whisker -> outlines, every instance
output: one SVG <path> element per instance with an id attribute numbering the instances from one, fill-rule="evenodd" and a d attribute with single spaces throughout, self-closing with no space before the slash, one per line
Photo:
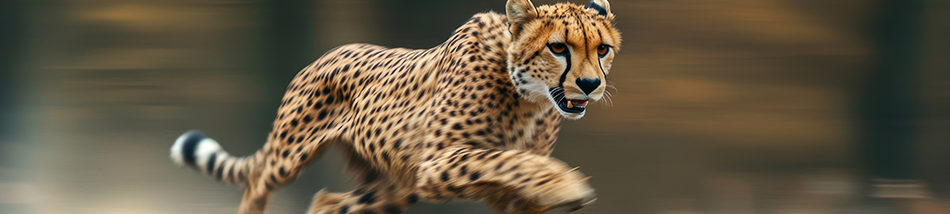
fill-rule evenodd
<path id="1" fill-rule="evenodd" d="M 612 97 L 613 93 L 612 95 L 609 90 L 605 90 L 605 96 L 607 100 L 610 107 L 614 107 L 614 103 Z M 619 93 L 619 90 L 609 81 L 607 81 L 606 89 L 612 89 L 615 91 L 613 92 Z"/>
<path id="2" fill-rule="evenodd" d="M 609 84 L 605 86 L 607 87 L 605 88 L 609 88 L 612 89 L 616 92 L 620 92 L 618 90 L 614 85 Z"/>
<path id="3" fill-rule="evenodd" d="M 605 91 L 605 95 L 606 101 L 607 101 L 605 105 L 609 104 L 609 107 L 614 107 L 614 104 L 610 94 L 609 91 Z"/>

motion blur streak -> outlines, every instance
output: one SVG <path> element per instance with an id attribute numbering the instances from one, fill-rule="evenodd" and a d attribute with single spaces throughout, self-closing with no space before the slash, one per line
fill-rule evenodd
<path id="1" fill-rule="evenodd" d="M 948 213 L 950 182 L 950 46 L 950 0 L 890 1 L 826 0 L 611 0 L 625 44 L 609 75 L 612 105 L 593 105 L 583 120 L 565 122 L 554 156 L 581 167 L 598 193 L 597 203 L 576 213 Z M 183 130 L 198 128 L 226 143 L 232 155 L 248 154 L 261 146 L 287 83 L 298 71 L 333 46 L 359 42 L 423 49 L 437 44 L 474 13 L 490 10 L 503 11 L 505 1 L 307 0 L 5 0 L 0 7 L 0 213 L 46 214 L 51 213 L 235 213 L 242 192 L 200 177 L 167 161 L 167 146 Z M 352 189 L 338 152 L 329 152 L 290 188 L 279 191 L 270 210 L 274 213 L 304 213 L 314 192 L 326 187 L 335 192 Z M 483 204 L 461 203 L 446 205 L 419 204 L 405 213 L 490 213 Z M 915 198 L 901 205 L 869 196 Z M 556 2 L 537 0 L 536 5 Z"/>

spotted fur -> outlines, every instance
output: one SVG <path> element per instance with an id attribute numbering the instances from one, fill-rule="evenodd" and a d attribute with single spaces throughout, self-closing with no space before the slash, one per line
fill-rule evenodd
<path id="1" fill-rule="evenodd" d="M 367 44 L 350 44 L 333 49 L 301 71 L 289 85 L 266 143 L 262 149 L 247 157 L 232 157 L 213 140 L 197 131 L 190 131 L 180 136 L 171 149 L 172 159 L 180 165 L 192 167 L 220 181 L 246 186 L 239 213 L 265 213 L 270 196 L 275 189 L 290 183 L 302 172 L 309 162 L 331 145 L 337 145 L 347 156 L 349 169 L 359 177 L 358 189 L 344 193 L 318 192 L 308 213 L 400 213 L 418 201 L 445 202 L 457 199 L 483 200 L 499 213 L 541 213 L 557 208 L 578 209 L 594 201 L 594 192 L 582 174 L 550 156 L 563 118 L 578 119 L 585 114 L 587 101 L 602 99 L 612 60 L 620 45 L 620 34 L 613 26 L 614 17 L 606 0 L 595 0 L 584 6 L 566 3 L 536 7 L 528 0 L 508 0 L 505 15 L 490 12 L 477 14 L 455 31 L 447 41 L 430 49 L 420 50 L 389 48 Z"/>

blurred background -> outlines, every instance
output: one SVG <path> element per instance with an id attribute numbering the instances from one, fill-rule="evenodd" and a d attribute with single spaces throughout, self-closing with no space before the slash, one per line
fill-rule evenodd
<path id="1" fill-rule="evenodd" d="M 612 104 L 593 105 L 583 120 L 565 122 L 554 156 L 579 167 L 598 191 L 598 202 L 576 213 L 662 213 L 667 214 L 754 213 L 945 213 L 950 202 L 950 39 L 950 0 L 615 0 L 610 3 L 625 41 L 608 79 L 615 88 Z M 427 48 L 437 45 L 475 12 L 504 11 L 505 1 L 379 0 L 0 0 L 0 213 L 235 213 L 242 190 L 217 183 L 187 169 L 176 167 L 167 157 L 172 140 L 188 129 L 200 129 L 221 142 L 232 155 L 249 154 L 263 144 L 284 89 L 295 73 L 334 46 L 360 41 L 394 47 Z M 343 172 L 340 153 L 332 150 L 294 184 L 279 191 L 272 201 L 271 213 L 304 213 L 313 194 L 323 188 L 348 192 L 354 184 Z M 420 203 L 405 213 L 491 213 L 483 203 L 459 202 L 446 205 Z M 534 0 L 535 6 L 555 2 Z"/>

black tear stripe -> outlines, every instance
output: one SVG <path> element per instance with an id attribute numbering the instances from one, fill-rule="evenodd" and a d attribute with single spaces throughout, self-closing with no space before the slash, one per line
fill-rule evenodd
<path id="1" fill-rule="evenodd" d="M 565 60 L 567 64 L 565 69 L 562 73 L 559 80 L 559 87 L 563 88 L 564 81 L 566 80 L 566 76 L 570 70 L 572 65 L 571 64 L 571 58 L 572 60 L 570 48 L 569 49 L 565 51 Z M 567 38 L 569 32 L 568 29 L 565 29 L 565 43 L 568 41 Z"/>
<path id="2" fill-rule="evenodd" d="M 607 13 L 606 9 L 592 1 L 584 8 L 591 8 L 597 10 L 599 15 L 607 17 Z"/>
<path id="3" fill-rule="evenodd" d="M 599 68 L 602 72 L 602 74 L 604 75 L 605 85 L 606 83 L 606 74 L 604 69 L 602 65 L 602 61 L 599 57 L 597 61 L 598 61 Z"/>

